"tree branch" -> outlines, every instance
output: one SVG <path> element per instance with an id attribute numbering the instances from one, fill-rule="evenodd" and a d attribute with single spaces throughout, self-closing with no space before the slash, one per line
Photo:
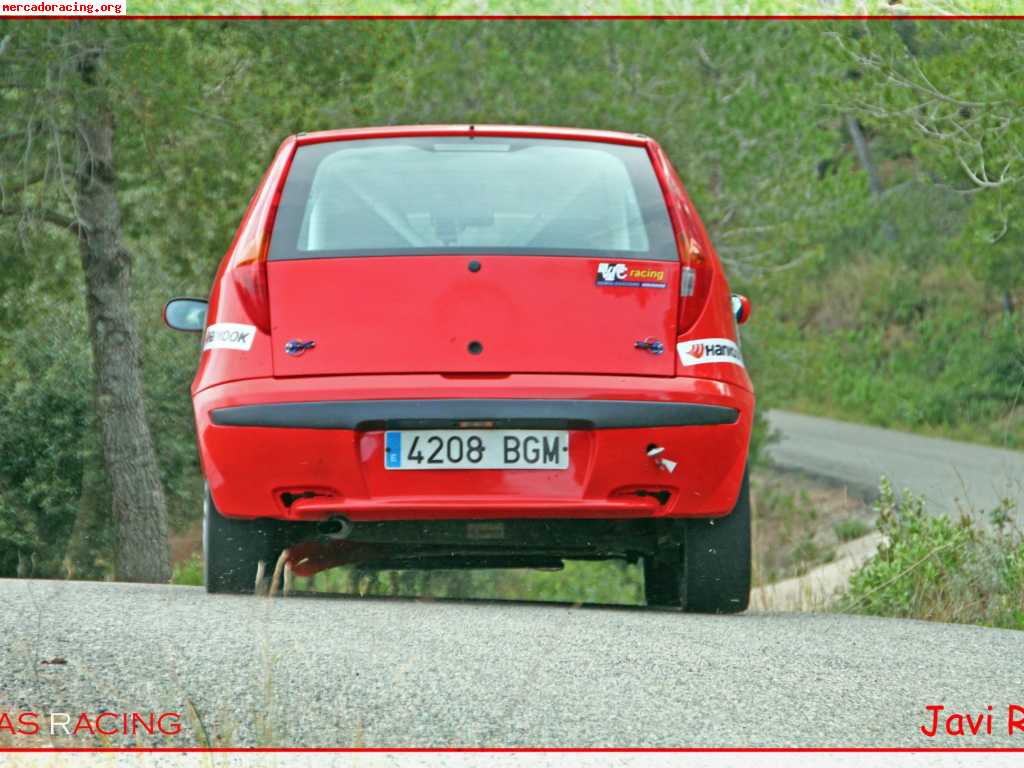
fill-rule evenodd
<path id="1" fill-rule="evenodd" d="M 78 237 L 82 237 L 87 231 L 85 226 L 79 221 L 58 212 L 47 209 L 41 209 L 39 212 L 40 218 L 44 221 L 62 229 L 69 230 Z"/>
<path id="2" fill-rule="evenodd" d="M 21 209 L 8 206 L 0 208 L 0 216 L 12 216 L 30 213 L 40 220 L 60 229 L 71 232 L 79 238 L 87 233 L 87 228 L 79 221 L 52 209 Z"/>
<path id="3" fill-rule="evenodd" d="M 962 167 L 973 183 L 979 187 L 990 188 L 997 188 L 1009 183 L 1013 183 L 1016 179 L 1007 175 L 1011 164 L 1007 163 L 1004 167 L 999 178 L 993 181 L 989 178 L 984 165 L 984 157 L 982 156 L 980 167 L 980 176 L 972 170 L 961 154 L 957 152 L 957 159 Z"/>
<path id="4" fill-rule="evenodd" d="M 40 182 L 47 178 L 47 169 L 42 169 L 29 176 L 23 178 L 19 178 L 15 176 L 7 177 L 0 175 L 0 188 L 5 180 L 10 182 L 13 187 L 19 187 L 23 190 Z"/>

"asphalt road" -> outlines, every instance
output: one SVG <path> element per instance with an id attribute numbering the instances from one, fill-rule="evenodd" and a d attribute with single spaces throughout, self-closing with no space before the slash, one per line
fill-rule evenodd
<path id="1" fill-rule="evenodd" d="M 87 583 L 0 580 L 0 712 L 181 711 L 184 728 L 178 736 L 110 736 L 108 745 L 397 747 L 404 746 L 1012 746 L 1024 748 L 1024 731 L 1007 735 L 1008 707 L 1024 704 L 1024 670 L 1019 663 L 1024 634 L 991 629 L 834 615 L 754 613 L 731 617 L 694 616 L 629 608 L 313 596 L 278 598 L 207 596 L 201 588 Z M 927 497 L 932 509 L 949 511 L 959 498 L 986 509 L 1006 494 L 1023 500 L 1024 464 L 1021 454 L 774 411 L 769 419 L 783 437 L 771 450 L 777 464 L 870 492 L 881 473 Z M 925 706 L 942 704 L 950 710 L 993 715 L 992 734 L 927 739 L 918 728 L 930 721 Z M 39 737 L 24 737 L 21 746 L 41 746 Z M 86 745 L 82 736 L 59 745 Z M 0 728 L 0 747 L 12 741 Z"/>
<path id="2" fill-rule="evenodd" d="M 179 738 L 110 738 L 109 745 L 182 744 L 289 746 L 715 746 L 784 745 L 1024 746 L 1024 733 L 1007 736 L 1007 705 L 1024 703 L 1024 670 L 1019 663 L 1023 635 L 1011 631 L 823 614 L 753 614 L 729 617 L 692 616 L 636 609 L 310 596 L 275 598 L 210 596 L 193 587 L 0 580 L 0 706 L 10 712 L 186 711 L 194 706 L 206 737 L 189 717 Z M 928 740 L 918 731 L 931 704 L 995 713 L 993 734 Z"/>
<path id="3" fill-rule="evenodd" d="M 854 491 L 869 498 L 876 495 L 880 476 L 885 474 L 897 491 L 905 488 L 925 497 L 926 508 L 932 511 L 956 514 L 960 511 L 984 513 L 992 509 L 1005 497 L 1017 502 L 1017 518 L 1024 521 L 1024 453 L 815 417 L 783 411 L 770 411 L 767 415 L 770 426 L 779 433 L 780 440 L 769 448 L 769 454 L 776 465 L 849 486 Z"/>

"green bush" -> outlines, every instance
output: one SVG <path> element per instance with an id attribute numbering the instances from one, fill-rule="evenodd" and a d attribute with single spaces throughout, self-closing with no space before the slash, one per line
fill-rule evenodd
<path id="1" fill-rule="evenodd" d="M 21 303 L 31 308 L 34 319 L 14 334 L 5 334 L 0 361 L 0 569 L 0 577 L 22 576 L 49 577 L 72 575 L 89 578 L 102 577 L 109 565 L 111 530 L 106 517 L 95 512 L 109 508 L 107 485 L 99 462 L 100 445 L 92 409 L 91 366 L 88 347 L 63 342 L 78 335 L 84 319 L 79 308 L 34 301 L 32 296 L 20 296 Z"/>
<path id="2" fill-rule="evenodd" d="M 851 578 L 850 589 L 838 605 L 841 611 L 884 616 L 976 624 L 1024 630 L 1024 538 L 1011 521 L 1012 504 L 1006 502 L 991 513 L 991 526 L 986 527 L 967 515 L 956 521 L 945 515 L 927 515 L 922 498 L 906 492 L 898 497 L 884 477 L 877 506 L 879 531 L 886 537 L 877 554 Z"/>

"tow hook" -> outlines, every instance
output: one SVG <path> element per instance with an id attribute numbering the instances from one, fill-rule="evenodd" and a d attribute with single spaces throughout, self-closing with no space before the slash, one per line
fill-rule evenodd
<path id="1" fill-rule="evenodd" d="M 666 451 L 664 447 L 651 444 L 647 449 L 646 455 L 652 459 L 659 468 L 671 474 L 679 464 L 667 458 L 664 458 L 660 455 Z"/>

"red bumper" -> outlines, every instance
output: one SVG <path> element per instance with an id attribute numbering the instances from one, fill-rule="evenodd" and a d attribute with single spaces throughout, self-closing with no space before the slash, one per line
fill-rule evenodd
<path id="1" fill-rule="evenodd" d="M 702 517 L 726 515 L 735 505 L 746 461 L 754 407 L 752 392 L 710 379 L 589 376 L 513 375 L 489 379 L 423 375 L 313 377 L 300 379 L 259 379 L 231 382 L 202 390 L 193 395 L 201 463 L 218 509 L 227 516 L 314 520 L 343 515 L 354 521 L 529 518 L 587 518 Z M 425 405 L 432 417 L 447 410 L 483 415 L 488 401 L 496 401 L 502 414 L 512 419 L 540 412 L 546 420 L 563 417 L 570 432 L 570 462 L 567 470 L 459 470 L 387 471 L 384 466 L 384 429 L 393 427 L 390 419 L 408 416 L 411 404 Z M 651 443 L 666 448 L 662 456 L 679 463 L 671 474 L 646 455 Z M 664 491 L 669 493 L 667 503 L 650 494 Z M 476 403 L 474 411 L 465 411 L 466 403 Z"/>

